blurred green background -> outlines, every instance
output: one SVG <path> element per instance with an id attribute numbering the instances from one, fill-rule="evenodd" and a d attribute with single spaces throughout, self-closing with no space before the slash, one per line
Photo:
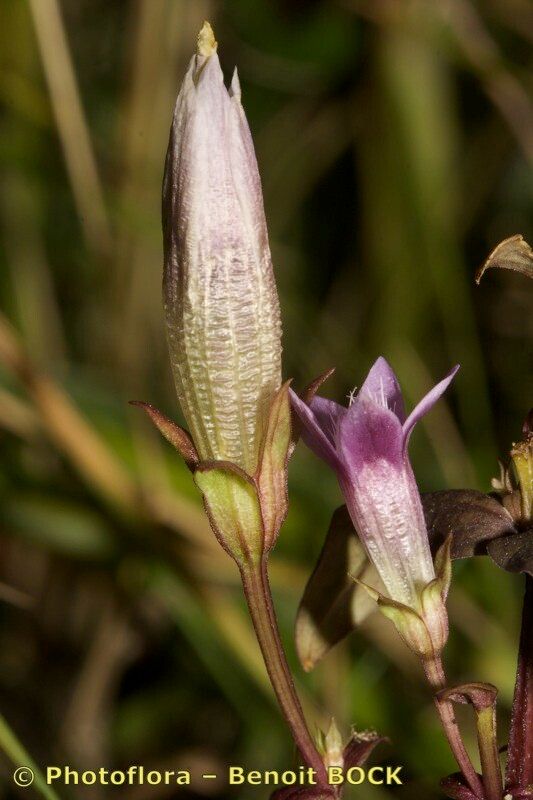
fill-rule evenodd
<path id="1" fill-rule="evenodd" d="M 479 289 L 472 284 L 475 269 L 499 240 L 519 232 L 531 241 L 533 134 L 532 71 L 533 12 L 528 0 L 449 0 L 445 2 L 386 0 L 3 0 L 0 9 L 0 170 L 0 461 L 0 710 L 25 746 L 40 764 L 69 764 L 80 769 L 129 766 L 221 771 L 228 762 L 269 769 L 290 767 L 295 756 L 272 697 L 243 605 L 235 569 L 209 531 L 188 471 L 128 399 L 145 399 L 179 419 L 169 369 L 161 311 L 160 184 L 173 103 L 203 18 L 213 22 L 226 75 L 238 64 L 246 109 L 256 144 L 284 322 L 285 372 L 299 387 L 332 365 L 338 370 L 327 386 L 329 396 L 341 401 L 380 353 L 393 362 L 410 405 L 456 361 L 463 365 L 452 391 L 420 425 L 410 451 L 422 489 L 468 486 L 487 490 L 532 401 L 532 295 L 527 281 L 511 273 L 488 273 Z M 375 617 L 306 677 L 293 658 L 292 629 L 297 603 L 339 497 L 334 478 L 301 446 L 290 465 L 291 511 L 272 560 L 273 586 L 284 638 L 309 715 L 322 725 L 334 713 L 346 735 L 350 727 L 375 728 L 392 739 L 373 758 L 403 766 L 408 785 L 391 791 L 363 786 L 352 791 L 359 799 L 438 798 L 437 779 L 454 769 L 417 666 L 385 621 Z M 453 630 L 447 655 L 451 681 L 486 680 L 499 685 L 502 743 L 510 710 L 522 582 L 482 560 L 456 566 L 450 605 Z M 209 783 L 196 780 L 183 797 L 268 797 L 267 788 L 228 791 L 223 779 Z M 122 787 L 112 791 L 119 800 L 174 797 L 175 789 Z M 31 790 L 15 791 L 8 759 L 2 756 L 0 798 L 30 797 Z M 63 798 L 106 797 L 105 787 L 58 789 Z"/>

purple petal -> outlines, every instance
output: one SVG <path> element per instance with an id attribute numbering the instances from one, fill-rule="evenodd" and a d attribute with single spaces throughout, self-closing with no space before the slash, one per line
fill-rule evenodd
<path id="1" fill-rule="evenodd" d="M 312 411 L 298 396 L 292 389 L 289 390 L 292 407 L 297 414 L 303 426 L 302 438 L 309 447 L 318 457 L 323 459 L 333 469 L 339 473 L 343 472 L 344 468 L 338 456 L 333 443 L 329 438 L 328 434 L 322 429 L 320 422 Z M 320 412 L 323 417 L 324 412 L 324 408 Z M 331 420 L 326 423 L 331 427 Z"/>
<path id="2" fill-rule="evenodd" d="M 339 480 L 352 521 L 391 598 L 413 607 L 418 603 L 418 586 L 428 584 L 435 576 L 419 492 L 403 446 L 403 432 L 401 423 L 392 411 L 363 396 L 356 400 L 341 423 L 338 447 L 339 454 L 346 466 L 349 481 Z"/>
<path id="3" fill-rule="evenodd" d="M 402 469 L 404 462 L 402 447 L 403 438 L 402 426 L 395 413 L 375 401 L 366 394 L 360 393 L 340 422 L 338 440 L 338 450 L 352 472 L 356 474 L 365 466 L 383 460 L 394 464 L 397 469 Z"/>
<path id="4" fill-rule="evenodd" d="M 407 446 L 411 433 L 415 425 L 433 406 L 440 398 L 449 386 L 461 365 L 455 365 L 452 369 L 446 376 L 446 377 L 437 384 L 423 397 L 412 411 L 406 420 L 403 425 L 404 447 Z"/>
<path id="5" fill-rule="evenodd" d="M 400 420 L 403 423 L 405 419 L 405 414 L 402 393 L 396 375 L 384 357 L 379 357 L 370 370 L 364 383 L 363 384 L 359 393 L 359 397 L 365 397 L 369 398 L 382 407 L 390 409 Z"/>
<path id="6" fill-rule="evenodd" d="M 309 406 L 319 426 L 333 445 L 337 440 L 337 431 L 342 420 L 348 409 L 333 401 L 317 396 L 311 400 Z"/>

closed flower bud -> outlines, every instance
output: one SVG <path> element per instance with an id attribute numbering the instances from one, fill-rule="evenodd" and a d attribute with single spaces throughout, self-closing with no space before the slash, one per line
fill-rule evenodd
<path id="1" fill-rule="evenodd" d="M 178 397 L 200 460 L 231 461 L 251 476 L 255 472 L 271 403 L 281 383 L 281 325 L 262 198 L 261 185 L 252 140 L 240 99 L 240 86 L 235 72 L 229 91 L 225 88 L 213 33 L 206 22 L 198 39 L 198 51 L 191 61 L 176 103 L 167 155 L 163 194 L 163 224 L 165 259 L 164 297 L 168 343 Z"/>

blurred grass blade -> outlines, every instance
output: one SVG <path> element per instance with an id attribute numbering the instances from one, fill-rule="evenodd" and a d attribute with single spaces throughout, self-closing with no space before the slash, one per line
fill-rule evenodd
<path id="1" fill-rule="evenodd" d="M 435 337 L 443 336 L 438 348 L 443 372 L 449 363 L 459 361 L 463 369 L 454 390 L 459 402 L 459 412 L 474 464 L 479 472 L 488 458 L 495 458 L 490 442 L 492 423 L 485 369 L 468 286 L 454 210 L 457 191 L 454 162 L 457 145 L 457 121 L 451 101 L 451 71 L 441 52 L 406 26 L 393 25 L 381 31 L 374 77 L 374 107 L 362 129 L 362 167 L 367 213 L 368 260 L 376 266 L 375 277 L 381 296 L 373 323 L 374 345 L 377 351 L 398 350 L 398 342 L 405 342 L 418 352 L 422 361 L 435 360 Z M 479 437 L 479 429 L 487 432 L 483 439 Z"/>
<path id="2" fill-rule="evenodd" d="M 111 244 L 111 234 L 103 194 L 89 132 L 82 105 L 65 29 L 58 0 L 29 0 L 37 38 L 60 138 L 80 220 L 90 245 L 96 252 L 108 252 Z"/>
<path id="3" fill-rule="evenodd" d="M 0 714 L 0 747 L 16 767 L 26 767 L 32 770 L 34 774 L 33 786 L 47 800 L 59 800 L 58 796 L 46 782 L 45 777 L 14 733 L 8 725 L 4 718 Z"/>

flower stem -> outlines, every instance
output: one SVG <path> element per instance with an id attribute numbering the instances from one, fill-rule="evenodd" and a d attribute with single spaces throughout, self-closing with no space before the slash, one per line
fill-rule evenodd
<path id="1" fill-rule="evenodd" d="M 516 680 L 509 738 L 507 767 L 506 774 L 506 788 L 517 787 L 525 787 L 533 783 L 533 578 L 526 574 L 526 587 L 523 606 L 522 621 Z"/>
<path id="2" fill-rule="evenodd" d="M 477 721 L 478 741 L 482 771 L 483 783 L 487 800 L 501 800 L 502 794 L 502 779 L 496 732 L 496 717 L 495 704 L 477 712 Z"/>
<path id="3" fill-rule="evenodd" d="M 323 761 L 308 730 L 299 699 L 296 693 L 279 634 L 268 578 L 266 559 L 262 559 L 261 564 L 240 566 L 244 591 L 252 620 L 268 674 L 283 714 L 291 730 L 292 735 L 305 763 L 315 770 L 317 778 L 322 785 L 327 786 L 327 776 Z"/>
<path id="4" fill-rule="evenodd" d="M 456 719 L 452 701 L 435 696 L 434 701 L 447 739 L 453 754 L 464 777 L 473 793 L 480 798 L 484 797 L 483 785 L 473 766 L 462 739 Z M 446 687 L 446 679 L 441 657 L 437 657 L 424 663 L 424 669 L 428 680 L 433 690 L 438 692 Z"/>

